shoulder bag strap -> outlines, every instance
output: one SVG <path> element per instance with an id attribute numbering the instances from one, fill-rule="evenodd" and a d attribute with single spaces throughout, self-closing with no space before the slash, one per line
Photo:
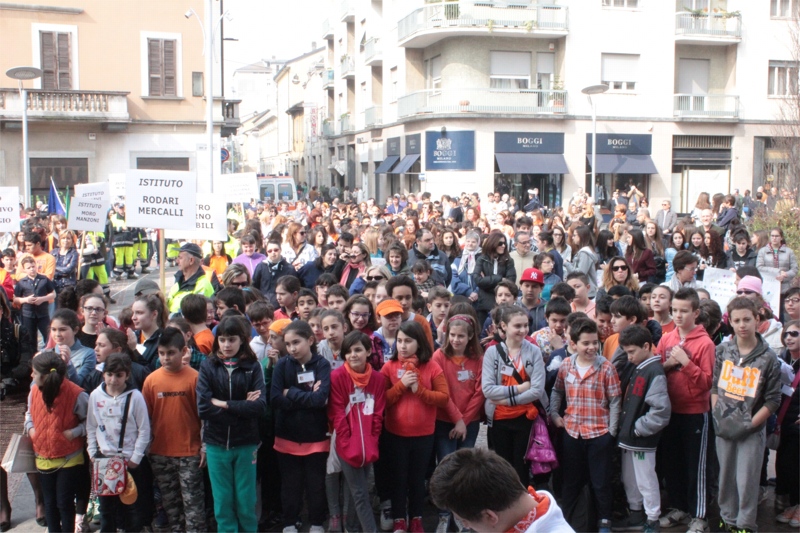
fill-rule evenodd
<path id="1" fill-rule="evenodd" d="M 525 381 L 521 376 L 507 355 L 502 347 L 502 343 L 497 343 L 495 347 L 498 353 L 505 364 L 513 369 L 513 376 L 517 381 L 520 384 L 524 383 Z"/>
<path id="2" fill-rule="evenodd" d="M 780 428 L 791 401 L 791 396 L 786 396 L 783 400 L 781 405 L 777 419 L 777 427 Z M 795 390 L 800 384 L 800 370 L 798 370 L 793 381 L 792 385 L 792 389 Z"/>
<path id="3" fill-rule="evenodd" d="M 133 393 L 129 393 L 127 397 L 125 403 L 123 415 L 121 423 L 121 428 L 118 449 L 118 453 L 122 453 L 124 437 L 126 428 L 129 411 L 130 404 Z"/>

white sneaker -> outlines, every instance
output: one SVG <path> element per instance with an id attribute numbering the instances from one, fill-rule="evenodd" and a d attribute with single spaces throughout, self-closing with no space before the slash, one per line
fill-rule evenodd
<path id="1" fill-rule="evenodd" d="M 673 527 L 679 525 L 688 524 L 690 521 L 690 516 L 686 513 L 680 510 L 676 509 L 671 509 L 668 513 L 659 519 L 660 526 L 663 528 L 668 528 Z"/>
<path id="2" fill-rule="evenodd" d="M 786 524 L 790 523 L 797 509 L 797 505 L 792 507 L 788 507 L 780 514 L 776 516 L 776 521 L 780 523 Z"/>
<path id="3" fill-rule="evenodd" d="M 436 529 L 436 533 L 447 533 L 448 531 L 450 520 L 450 515 L 440 515 L 438 524 Z"/>
<path id="4" fill-rule="evenodd" d="M 768 498 L 768 487 L 764 486 L 760 486 L 759 489 L 759 505 L 765 502 Z"/>
<path id="5" fill-rule="evenodd" d="M 282 529 L 283 533 L 298 533 L 298 529 L 294 526 L 289 526 Z"/>
<path id="6" fill-rule="evenodd" d="M 309 532 L 310 533 L 325 533 L 325 528 L 321 526 L 311 526 Z"/>
<path id="7" fill-rule="evenodd" d="M 394 526 L 394 521 L 392 517 L 391 510 L 391 502 L 392 501 L 388 500 L 380 503 L 380 526 L 382 531 L 392 531 Z"/>
<path id="8" fill-rule="evenodd" d="M 687 533 L 704 533 L 708 532 L 708 525 L 706 520 L 698 518 L 695 518 L 690 521 Z"/>

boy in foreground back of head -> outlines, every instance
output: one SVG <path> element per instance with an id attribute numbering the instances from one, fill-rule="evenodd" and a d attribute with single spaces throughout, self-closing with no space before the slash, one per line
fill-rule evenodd
<path id="1" fill-rule="evenodd" d="M 574 531 L 566 521 L 554 498 L 547 492 L 524 487 L 521 483 L 515 469 L 504 459 L 492 451 L 478 448 L 463 448 L 443 458 L 430 479 L 429 492 L 434 502 L 439 508 L 451 511 L 469 528 L 481 532 L 503 532 L 510 531 L 530 533 L 565 533 Z"/>

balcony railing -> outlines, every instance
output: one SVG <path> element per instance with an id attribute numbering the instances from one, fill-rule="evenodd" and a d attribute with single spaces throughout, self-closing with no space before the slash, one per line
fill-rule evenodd
<path id="1" fill-rule="evenodd" d="M 27 100 L 26 105 L 29 118 L 34 119 L 65 120 L 87 120 L 125 122 L 130 120 L 127 104 L 127 98 L 128 92 L 104 91 L 50 91 L 30 89 L 27 92 Z M 21 118 L 22 112 L 22 104 L 19 91 L 15 89 L 0 89 L 0 118 Z"/>
<path id="2" fill-rule="evenodd" d="M 365 42 L 364 51 L 365 62 L 367 65 L 380 64 L 381 62 L 382 55 L 380 39 L 376 38 L 371 38 Z"/>
<path id="3" fill-rule="evenodd" d="M 329 39 L 333 38 L 333 32 L 329 19 L 325 19 L 322 24 L 322 38 L 325 39 Z"/>
<path id="4" fill-rule="evenodd" d="M 678 12 L 676 16 L 676 36 L 687 38 L 693 38 L 731 40 L 741 40 L 742 34 L 742 26 L 741 15 L 737 13 L 710 13 L 696 14 L 688 12 Z"/>
<path id="5" fill-rule="evenodd" d="M 674 97 L 674 115 L 680 117 L 733 118 L 739 118 L 739 97 L 732 95 L 708 95 L 676 94 Z"/>
<path id="6" fill-rule="evenodd" d="M 503 30 L 516 30 L 521 35 L 529 34 L 564 35 L 568 32 L 568 8 L 564 6 L 519 2 L 510 2 L 496 5 L 491 1 L 461 0 L 456 2 L 432 3 L 416 10 L 398 22 L 398 41 L 402 44 L 408 45 L 410 40 L 418 34 L 459 30 L 479 30 L 483 32 L 497 32 L 503 35 L 510 33 Z M 419 46 L 425 46 L 429 43 L 419 43 Z"/>
<path id="7" fill-rule="evenodd" d="M 322 135 L 325 137 L 331 137 L 335 134 L 334 129 L 334 125 L 332 122 L 328 121 L 327 122 L 323 122 L 322 127 Z"/>
<path id="8" fill-rule="evenodd" d="M 421 114 L 457 113 L 461 112 L 511 114 L 565 114 L 567 110 L 567 92 L 550 90 L 505 90 L 485 89 L 441 89 L 418 91 L 398 98 L 398 114 L 400 118 Z"/>
<path id="9" fill-rule="evenodd" d="M 373 106 L 365 109 L 364 114 L 365 127 L 369 127 L 381 124 L 382 122 L 382 111 L 381 106 Z"/>
<path id="10" fill-rule="evenodd" d="M 353 0 L 343 0 L 340 6 L 340 10 L 341 20 L 347 22 L 353 22 L 354 18 L 355 7 Z"/>
<path id="11" fill-rule="evenodd" d="M 326 69 L 323 73 L 323 89 L 334 88 L 334 69 Z"/>
<path id="12" fill-rule="evenodd" d="M 342 78 L 354 76 L 355 72 L 355 66 L 353 58 L 348 55 L 341 58 L 340 67 L 341 67 L 340 74 Z"/>
<path id="13" fill-rule="evenodd" d="M 343 133 L 342 134 L 354 131 L 354 126 L 351 122 L 351 118 L 349 114 L 344 114 L 346 115 L 341 116 L 339 120 L 339 133 Z"/>

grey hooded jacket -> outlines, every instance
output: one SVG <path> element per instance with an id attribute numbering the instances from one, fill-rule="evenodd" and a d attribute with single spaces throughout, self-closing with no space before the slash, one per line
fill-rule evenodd
<path id="1" fill-rule="evenodd" d="M 541 401 L 545 409 L 549 403 L 545 393 L 545 366 L 540 349 L 525 339 L 521 348 L 521 356 L 524 370 L 531 385 L 530 389 L 522 393 L 517 393 L 517 386 L 502 386 L 502 370 L 505 364 L 495 345 L 490 346 L 484 354 L 482 376 L 482 390 L 486 399 L 485 408 L 488 424 L 492 425 L 496 406 L 492 401 L 509 400 L 511 405 L 521 405 L 533 403 L 537 400 Z M 509 353 L 508 347 L 503 342 L 502 347 L 507 357 Z"/>
<path id="2" fill-rule="evenodd" d="M 764 426 L 752 427 L 752 417 L 764 406 L 768 407 L 773 414 L 778 408 L 781 400 L 780 379 L 781 366 L 777 356 L 769 347 L 761 335 L 757 333 L 758 344 L 752 352 L 742 357 L 735 339 L 721 344 L 716 349 L 716 361 L 713 376 L 711 394 L 718 397 L 712 411 L 716 436 L 729 440 L 740 440 L 759 430 Z"/>

